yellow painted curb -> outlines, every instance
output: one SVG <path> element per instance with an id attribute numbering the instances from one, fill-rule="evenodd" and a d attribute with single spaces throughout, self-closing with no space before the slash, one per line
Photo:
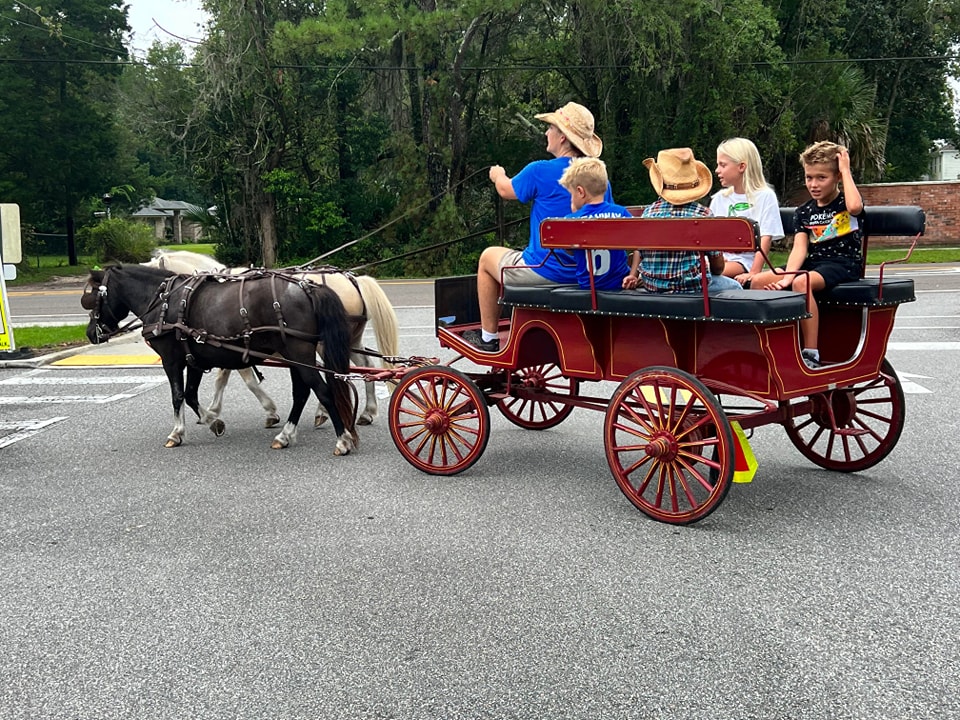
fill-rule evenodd
<path id="1" fill-rule="evenodd" d="M 50 363 L 55 366 L 70 366 L 74 367 L 87 366 L 118 365 L 161 365 L 160 356 L 141 354 L 113 355 L 79 354 Z"/>

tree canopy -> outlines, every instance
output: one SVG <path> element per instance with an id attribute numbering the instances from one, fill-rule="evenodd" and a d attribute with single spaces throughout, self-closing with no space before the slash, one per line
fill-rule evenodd
<path id="1" fill-rule="evenodd" d="M 749 136 L 761 150 L 767 176 L 783 198 L 801 187 L 797 154 L 812 140 L 831 138 L 849 145 L 859 181 L 921 179 L 934 139 L 958 140 L 949 77 L 960 28 L 960 0 L 681 0 L 666 5 L 645 0 L 587 0 L 558 4 L 512 0 L 330 0 L 321 4 L 291 0 L 203 0 L 210 19 L 206 38 L 188 58 L 180 46 L 156 44 L 143 61 L 124 65 L 125 11 L 107 0 L 66 0 L 36 15 L 18 3 L 0 16 L 0 112 L 4 116 L 0 185 L 7 201 L 20 202 L 30 223 L 54 226 L 111 186 L 132 184 L 141 198 L 162 193 L 218 209 L 211 227 L 225 261 L 283 264 L 315 258 L 352 242 L 330 260 L 344 266 L 402 258 L 377 267 L 388 273 L 434 274 L 470 271 L 484 245 L 513 238 L 510 222 L 526 215 L 523 205 L 499 202 L 485 175 L 490 164 L 503 164 L 511 176 L 532 159 L 545 157 L 542 126 L 533 116 L 575 99 L 594 111 L 617 202 L 636 205 L 653 199 L 643 160 L 665 147 L 689 146 L 711 167 L 717 144 L 730 136 Z M 426 254 L 412 252 L 469 235 L 471 239 Z"/>

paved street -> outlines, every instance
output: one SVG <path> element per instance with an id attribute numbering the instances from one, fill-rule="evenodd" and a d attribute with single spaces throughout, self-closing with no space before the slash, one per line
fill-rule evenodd
<path id="1" fill-rule="evenodd" d="M 513 426 L 493 411 L 490 443 L 475 467 L 451 479 L 424 475 L 406 463 L 393 445 L 386 423 L 387 397 L 355 455 L 334 458 L 332 430 L 302 425 L 297 445 L 273 452 L 257 400 L 234 378 L 227 392 L 224 436 L 190 424 L 183 448 L 161 448 L 172 423 L 168 386 L 154 358 L 135 337 L 42 365 L 0 368 L 0 555 L 4 572 L 0 576 L 0 717 L 7 718 L 758 718 L 960 718 L 960 567 L 956 397 L 960 397 L 960 275 L 951 268 L 914 269 L 919 301 L 901 307 L 887 356 L 904 380 L 908 420 L 897 449 L 877 467 L 851 476 L 825 471 L 804 460 L 779 427 L 761 427 L 750 441 L 761 466 L 753 483 L 735 486 L 719 509 L 702 523 L 681 528 L 655 523 L 636 511 L 618 490 L 605 463 L 601 414 L 580 409 L 555 429 L 534 433 Z M 433 334 L 430 284 L 384 283 L 400 317 L 402 355 L 442 355 Z M 10 306 L 33 319 L 80 315 L 77 297 L 13 293 Z M 269 367 L 265 386 L 282 409 L 290 404 L 287 372 Z M 208 402 L 212 383 L 206 379 L 200 397 Z"/>

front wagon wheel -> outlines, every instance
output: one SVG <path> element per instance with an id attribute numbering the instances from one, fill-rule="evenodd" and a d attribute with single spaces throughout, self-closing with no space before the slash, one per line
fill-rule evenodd
<path id="1" fill-rule="evenodd" d="M 901 383 L 891 364 L 884 358 L 879 377 L 853 386 L 831 390 L 813 395 L 808 398 L 805 412 L 790 417 L 783 423 L 788 436 L 798 450 L 813 463 L 826 469 L 845 472 L 855 472 L 872 467 L 888 456 L 898 442 L 905 421 L 905 401 Z"/>
<path id="2" fill-rule="evenodd" d="M 609 466 L 621 491 L 640 510 L 653 519 L 670 524 L 689 524 L 706 517 L 719 505 L 729 490 L 735 468 L 734 438 L 730 424 L 721 406 L 709 389 L 694 376 L 674 368 L 652 367 L 634 373 L 623 381 L 612 398 L 606 412 L 604 443 Z"/>
<path id="3" fill-rule="evenodd" d="M 389 425 L 392 439 L 403 457 L 413 466 L 426 473 L 436 475 L 455 475 L 471 467 L 481 456 L 488 442 L 490 430 L 489 411 L 483 396 L 475 383 L 460 371 L 444 366 L 428 366 L 404 375 L 392 393 L 389 409 Z"/>

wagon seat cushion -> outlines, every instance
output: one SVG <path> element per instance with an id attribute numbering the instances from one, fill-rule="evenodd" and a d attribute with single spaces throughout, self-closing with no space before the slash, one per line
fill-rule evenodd
<path id="1" fill-rule="evenodd" d="M 682 294 L 665 294 L 631 290 L 619 291 L 602 291 L 597 293 L 597 314 L 619 315 L 673 319 L 710 320 L 764 324 L 798 320 L 807 317 L 805 298 L 802 294 L 786 291 L 749 290 L 745 291 L 724 291 L 710 296 L 711 317 L 705 318 L 703 297 L 700 293 Z M 591 298 L 590 291 L 577 288 L 556 288 L 551 293 L 551 307 L 556 310 L 583 312 L 591 312 Z"/>
<path id="2" fill-rule="evenodd" d="M 578 289 L 578 285 L 561 286 L 552 284 L 540 286 L 526 286 L 504 285 L 500 302 L 504 305 L 514 305 L 528 307 L 547 308 L 551 307 L 551 292 L 557 288 Z M 586 308 L 589 309 L 589 298 Z"/>

